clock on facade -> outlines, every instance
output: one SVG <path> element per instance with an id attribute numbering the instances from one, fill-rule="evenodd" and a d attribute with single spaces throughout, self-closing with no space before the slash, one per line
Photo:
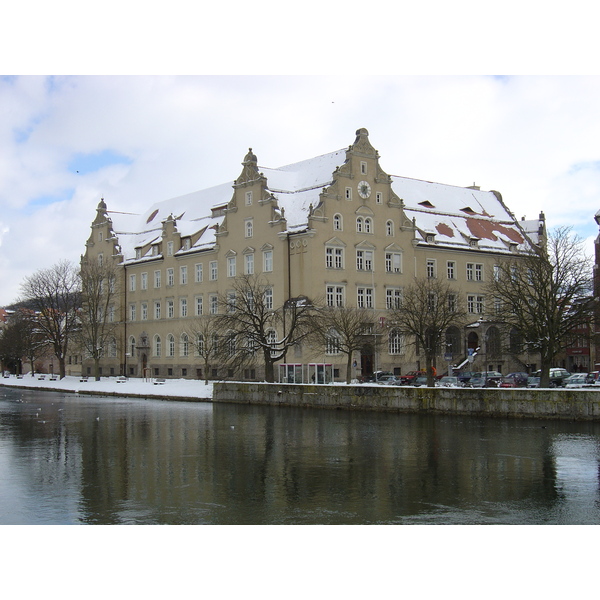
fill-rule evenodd
<path id="1" fill-rule="evenodd" d="M 361 198 L 365 199 L 369 198 L 369 197 L 371 193 L 371 188 L 368 182 L 364 181 L 360 181 L 358 184 L 357 189 L 358 187 L 358 192 Z"/>

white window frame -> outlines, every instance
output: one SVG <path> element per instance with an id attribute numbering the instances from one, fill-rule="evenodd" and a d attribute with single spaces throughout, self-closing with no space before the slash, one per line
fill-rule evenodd
<path id="1" fill-rule="evenodd" d="M 187 283 L 187 266 L 183 265 L 181 266 L 180 267 L 180 285 L 186 285 Z"/>
<path id="2" fill-rule="evenodd" d="M 266 272 L 272 272 L 273 270 L 273 251 L 271 250 L 267 250 L 263 251 L 263 271 Z"/>
<path id="3" fill-rule="evenodd" d="M 203 280 L 203 265 L 202 263 L 199 263 L 195 264 L 195 282 L 200 284 Z"/>
<path id="4" fill-rule="evenodd" d="M 209 279 L 212 281 L 216 281 L 218 278 L 218 261 L 210 261 L 209 266 L 210 272 Z"/>
<path id="5" fill-rule="evenodd" d="M 362 286 L 357 288 L 357 308 L 374 308 L 374 288 L 367 286 Z"/>
<path id="6" fill-rule="evenodd" d="M 154 273 L 154 288 L 157 289 L 161 287 L 161 271 L 159 270 L 155 270 Z"/>
<path id="7" fill-rule="evenodd" d="M 135 292 L 136 290 L 136 274 L 130 274 L 129 279 L 129 289 L 131 292 Z"/>
<path id="8" fill-rule="evenodd" d="M 436 260 L 434 259 L 426 259 L 426 275 L 428 279 L 432 279 L 436 278 Z"/>
<path id="9" fill-rule="evenodd" d="M 447 261 L 447 278 L 451 280 L 455 280 L 456 270 L 456 262 L 454 261 Z"/>
<path id="10" fill-rule="evenodd" d="M 385 269 L 386 273 L 402 273 L 402 253 L 398 252 L 385 252 Z"/>

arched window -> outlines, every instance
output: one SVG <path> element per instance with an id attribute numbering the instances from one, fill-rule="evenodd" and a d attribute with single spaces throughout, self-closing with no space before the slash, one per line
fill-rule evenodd
<path id="1" fill-rule="evenodd" d="M 167 338 L 167 356 L 172 358 L 175 354 L 175 339 L 173 335 L 169 334 Z"/>
<path id="2" fill-rule="evenodd" d="M 333 218 L 333 227 L 335 231 L 342 231 L 343 229 L 343 224 L 342 217 L 340 214 L 336 214 Z"/>
<path id="3" fill-rule="evenodd" d="M 363 218 L 361 217 L 357 217 L 356 222 L 356 230 L 357 232 L 361 232 L 363 231 L 364 223 Z"/>
<path id="4" fill-rule="evenodd" d="M 129 341 L 129 353 L 131 357 L 135 357 L 136 349 L 136 341 L 134 336 L 130 336 Z"/>
<path id="5" fill-rule="evenodd" d="M 445 353 L 456 355 L 460 354 L 460 331 L 457 327 L 453 326 L 447 329 L 446 334 L 446 346 Z"/>
<path id="6" fill-rule="evenodd" d="M 237 348 L 236 343 L 236 336 L 235 332 L 231 331 L 229 331 L 227 337 L 227 349 L 229 356 L 234 356 L 236 352 Z"/>
<path id="7" fill-rule="evenodd" d="M 386 223 L 386 235 L 389 236 L 394 236 L 394 224 L 392 220 L 388 220 Z"/>
<path id="8" fill-rule="evenodd" d="M 161 343 L 161 339 L 159 335 L 155 335 L 153 339 L 153 344 L 154 356 L 156 357 L 160 357 L 161 355 L 162 344 Z"/>
<path id="9" fill-rule="evenodd" d="M 395 355 L 404 354 L 404 337 L 401 331 L 397 327 L 390 330 L 388 337 L 388 348 L 389 354 Z"/>
<path id="10" fill-rule="evenodd" d="M 523 344 L 522 337 L 519 331 L 515 328 L 512 328 L 509 335 L 510 352 L 514 354 L 519 354 L 522 352 L 522 348 Z"/>
<path id="11" fill-rule="evenodd" d="M 470 332 L 468 336 L 467 341 L 467 348 L 470 349 L 476 350 L 479 346 L 479 339 L 478 335 L 474 332 Z"/>
<path id="12" fill-rule="evenodd" d="M 205 347 L 204 336 L 200 333 L 198 333 L 196 339 L 196 348 L 198 355 L 203 355 L 205 351 Z"/>
<path id="13" fill-rule="evenodd" d="M 371 218 L 367 217 L 364 221 L 364 227 L 365 233 L 373 233 L 373 223 Z"/>
<path id="14" fill-rule="evenodd" d="M 212 354 L 214 355 L 218 352 L 219 346 L 219 335 L 215 332 L 212 336 Z"/>
<path id="15" fill-rule="evenodd" d="M 108 348 L 108 356 L 114 359 L 117 355 L 117 343 L 115 338 L 111 338 L 109 341 Z"/>
<path id="16" fill-rule="evenodd" d="M 188 334 L 184 333 L 181 335 L 180 342 L 180 355 L 184 357 L 190 356 L 189 355 L 189 339 Z"/>
<path id="17" fill-rule="evenodd" d="M 486 349 L 488 357 L 492 358 L 496 358 L 500 357 L 501 353 L 501 344 L 500 333 L 497 327 L 492 326 L 487 330 L 486 337 L 487 341 L 487 345 Z"/>

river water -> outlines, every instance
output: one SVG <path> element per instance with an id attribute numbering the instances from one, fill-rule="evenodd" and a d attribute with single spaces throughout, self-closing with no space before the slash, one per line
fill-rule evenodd
<path id="1" fill-rule="evenodd" d="M 107 398 L 0 388 L 0 524 L 530 524 L 600 524 L 600 423 L 504 419 L 382 413 Z"/>

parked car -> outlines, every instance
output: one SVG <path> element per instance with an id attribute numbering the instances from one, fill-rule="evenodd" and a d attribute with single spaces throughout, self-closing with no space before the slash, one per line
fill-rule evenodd
<path id="1" fill-rule="evenodd" d="M 587 383 L 590 385 L 600 385 L 600 371 L 593 371 L 587 375 Z"/>
<path id="2" fill-rule="evenodd" d="M 399 376 L 399 378 L 404 385 L 409 385 L 413 383 L 414 379 L 415 379 L 420 376 L 424 376 L 425 374 L 424 372 L 420 371 L 411 371 L 407 373 L 407 374 Z"/>
<path id="3" fill-rule="evenodd" d="M 571 375 L 571 373 L 562 368 L 550 368 L 550 387 L 560 387 L 564 385 L 564 380 Z M 541 377 L 541 370 L 538 370 L 534 375 Z"/>
<path id="4" fill-rule="evenodd" d="M 588 373 L 578 373 L 569 376 L 563 380 L 564 387 L 569 388 L 580 388 L 588 385 L 587 381 Z"/>
<path id="5" fill-rule="evenodd" d="M 519 372 L 514 372 L 516 373 L 511 373 L 502 378 L 499 387 L 504 388 L 511 388 L 524 387 L 527 385 L 529 377 L 527 373 Z"/>
<path id="6" fill-rule="evenodd" d="M 532 377 L 528 377 L 527 383 L 527 387 L 530 388 L 538 388 L 539 386 L 540 381 L 540 377 L 530 376 Z"/>
<path id="7" fill-rule="evenodd" d="M 372 375 L 367 378 L 367 381 L 372 382 L 379 382 L 381 381 L 383 377 L 387 377 L 391 376 L 394 377 L 393 373 L 388 371 L 375 371 Z"/>
<path id="8" fill-rule="evenodd" d="M 461 384 L 462 385 L 466 387 L 472 377 L 480 377 L 482 373 L 478 372 L 464 371 L 463 372 L 459 372 L 457 375 Z"/>
<path id="9" fill-rule="evenodd" d="M 484 385 L 486 387 L 498 387 L 499 384 L 502 378 L 502 374 L 497 371 L 488 371 L 486 372 L 482 372 L 481 375 L 485 382 Z"/>
<path id="10" fill-rule="evenodd" d="M 435 385 L 439 387 L 461 387 L 458 377 L 454 376 L 443 376 L 439 380 L 435 382 Z"/>
<path id="11" fill-rule="evenodd" d="M 482 376 L 478 375 L 478 376 L 471 377 L 468 382 L 468 383 L 465 384 L 465 387 L 477 388 L 481 388 L 485 387 L 485 382 L 486 384 L 485 378 Z"/>
<path id="12" fill-rule="evenodd" d="M 391 385 L 396 383 L 397 379 L 393 374 L 389 374 L 391 375 L 382 375 L 378 377 L 376 381 L 378 384 Z"/>
<path id="13" fill-rule="evenodd" d="M 418 377 L 414 378 L 411 384 L 412 385 L 416 387 L 425 386 L 427 385 L 427 376 L 419 375 Z"/>

